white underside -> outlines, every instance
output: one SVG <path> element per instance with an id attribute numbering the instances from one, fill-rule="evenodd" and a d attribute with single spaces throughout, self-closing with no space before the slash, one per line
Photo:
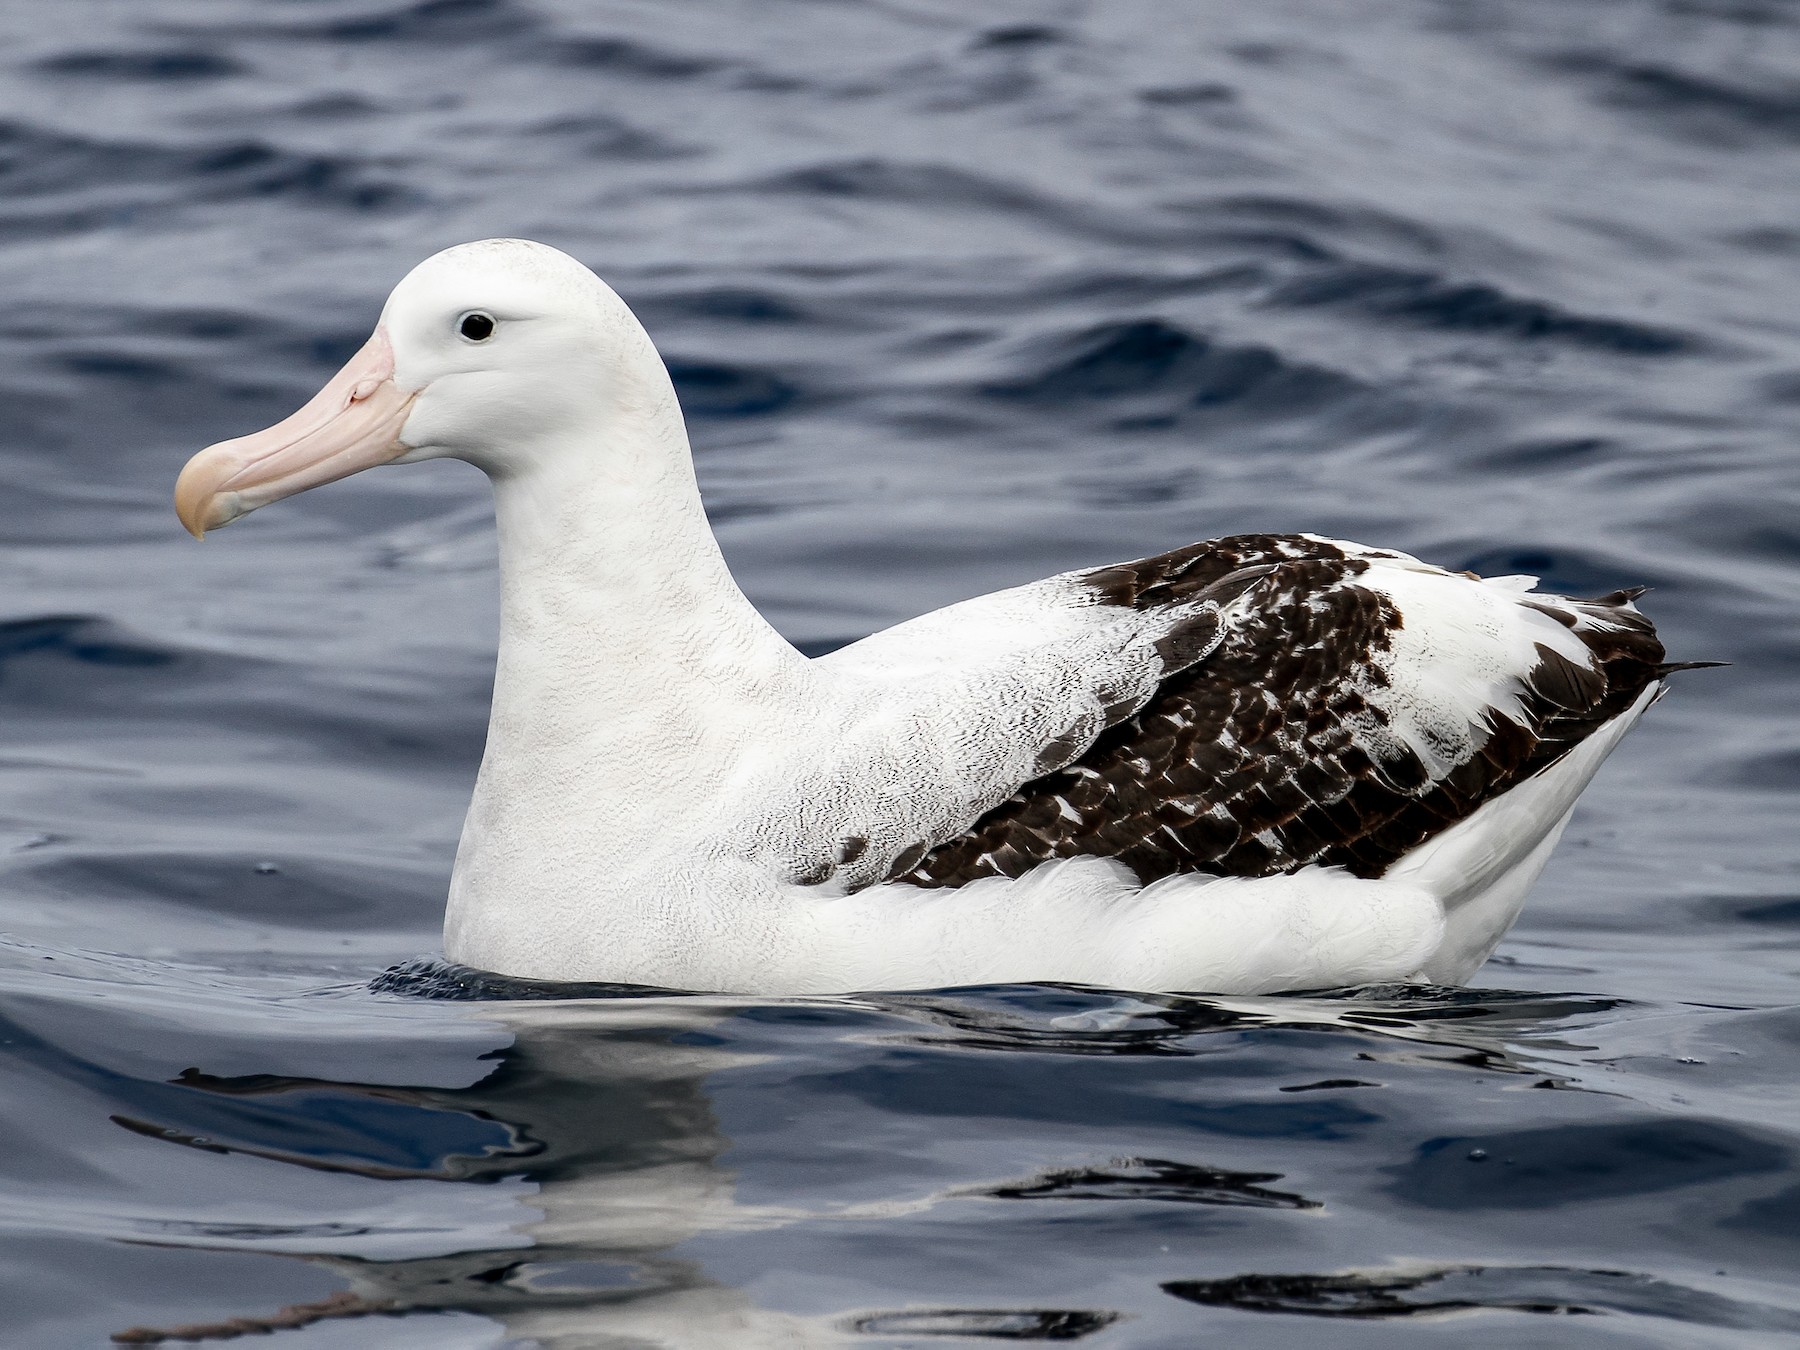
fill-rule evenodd
<path id="1" fill-rule="evenodd" d="M 1408 980 L 1461 984 L 1479 968 L 1512 924 L 1568 821 L 1577 796 L 1655 696 L 1654 686 L 1632 707 L 1555 764 L 1404 857 L 1379 879 L 1361 880 L 1337 868 L 1311 867 L 1290 875 L 1251 879 L 1180 875 L 1141 887 L 1122 865 L 1100 857 L 1047 862 L 1017 880 L 987 879 L 949 890 L 886 883 L 850 895 L 822 896 L 820 887 L 779 886 L 753 905 L 713 910 L 716 929 L 700 941 L 652 949 L 635 940 L 644 930 L 459 927 L 447 931 L 447 954 L 468 964 L 549 980 L 605 980 L 746 993 L 813 994 L 995 983 L 1055 981 L 1134 989 L 1253 994 Z"/>

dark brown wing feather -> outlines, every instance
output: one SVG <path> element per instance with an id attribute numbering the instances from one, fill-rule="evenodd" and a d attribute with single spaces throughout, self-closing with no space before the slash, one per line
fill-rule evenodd
<path id="1" fill-rule="evenodd" d="M 1378 876 L 1401 855 L 1556 760 L 1626 708 L 1660 675 L 1663 651 L 1648 620 L 1627 606 L 1636 593 L 1621 592 L 1581 605 L 1604 612 L 1609 626 L 1576 629 L 1595 658 L 1592 671 L 1540 646 L 1538 666 L 1525 674 L 1524 723 L 1500 715 L 1466 758 L 1435 778 L 1416 754 L 1388 738 L 1358 737 L 1357 726 L 1382 723 L 1380 658 L 1401 620 L 1383 594 L 1356 581 L 1371 563 L 1329 543 L 1300 536 L 1245 535 L 1222 539 L 1091 573 L 1086 579 L 1105 602 L 1144 610 L 1179 602 L 1244 568 L 1276 565 L 1252 597 L 1250 614 L 1201 663 L 1170 675 L 1147 705 L 1102 734 L 1076 761 L 1032 781 L 898 878 L 923 886 L 957 886 L 983 876 L 1018 876 L 1044 860 L 1081 855 L 1116 856 L 1146 882 L 1181 871 L 1258 878 L 1318 863 L 1342 866 L 1360 877 Z M 1578 615 L 1551 598 L 1520 598 L 1574 630 Z"/>

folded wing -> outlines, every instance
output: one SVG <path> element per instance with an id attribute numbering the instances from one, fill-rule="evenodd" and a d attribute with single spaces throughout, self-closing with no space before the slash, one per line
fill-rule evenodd
<path id="1" fill-rule="evenodd" d="M 1039 730 L 1035 771 L 953 836 L 943 834 L 897 856 L 887 877 L 923 886 L 956 886 L 987 876 L 1018 876 L 1044 860 L 1089 854 L 1118 858 L 1146 881 L 1184 871 L 1257 878 L 1320 863 L 1378 877 L 1399 857 L 1556 760 L 1630 706 L 1664 672 L 1662 647 L 1628 591 L 1586 602 L 1532 593 L 1530 578 L 1481 579 L 1436 569 L 1404 555 L 1306 536 L 1235 536 L 1071 577 L 1095 604 L 1160 633 L 1168 616 L 1194 611 L 1196 598 L 1223 583 L 1243 596 L 1220 607 L 1216 628 L 1173 656 L 1151 690 L 1058 735 Z"/>

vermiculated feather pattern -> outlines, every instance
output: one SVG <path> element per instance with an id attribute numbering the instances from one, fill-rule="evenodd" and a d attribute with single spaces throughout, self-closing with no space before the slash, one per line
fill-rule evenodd
<path id="1" fill-rule="evenodd" d="M 1087 855 L 1116 857 L 1147 882 L 1182 871 L 1259 878 L 1323 862 L 1367 878 L 1381 875 L 1397 858 L 1548 765 L 1625 709 L 1661 674 L 1662 646 L 1626 591 L 1587 602 L 1520 594 L 1515 602 L 1554 621 L 1580 644 L 1533 642 L 1513 698 L 1437 735 L 1395 691 L 1396 637 L 1430 616 L 1406 613 L 1370 573 L 1379 563 L 1395 563 L 1472 588 L 1476 582 L 1388 554 L 1303 536 L 1245 535 L 1205 543 L 1085 574 L 1104 603 L 1146 612 L 1179 602 L 1245 568 L 1270 568 L 1207 659 L 1175 671 L 1140 710 L 1104 731 L 1077 760 L 1026 784 L 960 836 L 936 848 L 904 878 L 924 886 L 956 886 L 986 876 L 1018 876 L 1044 860 Z"/>

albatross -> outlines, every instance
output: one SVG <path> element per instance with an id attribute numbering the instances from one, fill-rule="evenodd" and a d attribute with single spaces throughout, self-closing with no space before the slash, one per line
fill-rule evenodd
<path id="1" fill-rule="evenodd" d="M 783 995 L 1047 980 L 1143 990 L 1262 994 L 1393 981 L 1466 982 L 1513 923 L 1586 785 L 1676 670 L 1628 589 L 1587 601 L 1535 591 L 1536 578 L 1451 572 L 1401 553 L 1307 534 L 1245 534 L 1061 575 L 949 606 L 809 660 L 764 620 L 733 581 L 705 517 L 676 391 L 651 339 L 620 297 L 575 258 L 531 240 L 486 240 L 441 251 L 403 277 L 368 341 L 304 408 L 271 428 L 201 450 L 178 477 L 178 516 L 197 538 L 268 503 L 377 465 L 457 458 L 483 469 L 494 487 L 501 577 L 500 641 L 489 731 L 447 898 L 443 951 L 451 961 L 515 977 Z"/>

